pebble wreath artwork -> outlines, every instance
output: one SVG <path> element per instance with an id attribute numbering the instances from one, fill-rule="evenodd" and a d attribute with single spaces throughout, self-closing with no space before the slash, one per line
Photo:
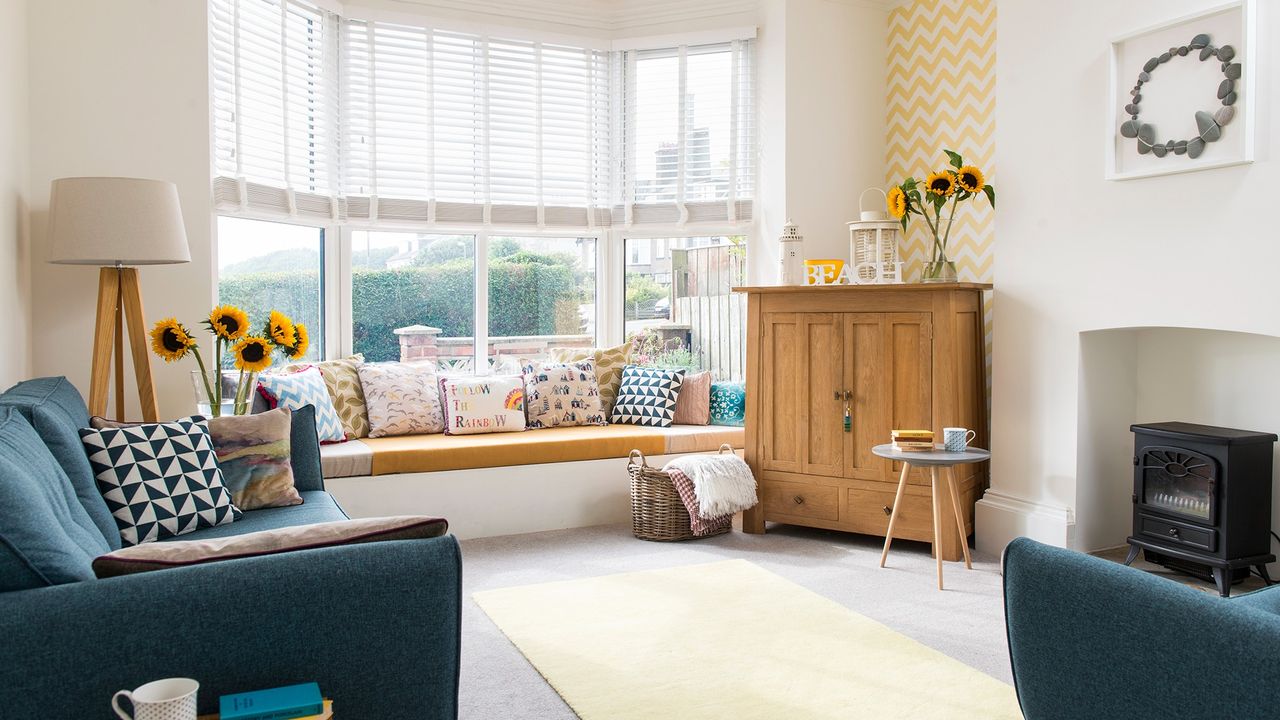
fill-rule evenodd
<path id="1" fill-rule="evenodd" d="M 1207 144 L 1222 138 L 1222 130 L 1233 118 L 1238 97 L 1236 84 L 1242 75 L 1242 65 L 1233 61 L 1237 54 L 1231 45 L 1213 47 L 1209 34 L 1198 34 L 1186 45 L 1171 48 L 1167 51 L 1146 61 L 1130 93 L 1131 99 L 1124 109 L 1130 118 L 1121 123 L 1119 130 L 1123 137 L 1137 140 L 1137 154 L 1142 155 L 1152 154 L 1159 158 L 1171 155 L 1186 155 L 1190 158 L 1198 158 L 1204 151 Z M 1203 110 L 1196 111 L 1194 115 L 1198 135 L 1189 139 L 1157 142 L 1155 125 L 1141 121 L 1139 116 L 1145 85 L 1151 81 L 1154 73 L 1159 67 L 1177 57 L 1188 57 L 1194 51 L 1198 51 L 1198 59 L 1203 62 L 1212 59 L 1220 63 L 1224 78 L 1217 88 L 1217 99 L 1220 105 L 1213 113 Z"/>

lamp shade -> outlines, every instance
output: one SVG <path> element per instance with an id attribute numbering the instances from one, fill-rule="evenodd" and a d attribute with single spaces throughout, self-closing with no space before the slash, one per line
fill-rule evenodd
<path id="1" fill-rule="evenodd" d="M 52 181 L 49 217 L 50 263 L 106 266 L 117 265 L 128 266 L 190 262 L 190 253 L 175 184 L 158 180 L 111 177 L 71 177 Z"/>

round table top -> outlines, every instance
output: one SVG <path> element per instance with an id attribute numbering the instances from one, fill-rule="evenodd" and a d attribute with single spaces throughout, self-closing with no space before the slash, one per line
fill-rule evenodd
<path id="1" fill-rule="evenodd" d="M 903 461 L 914 466 L 946 466 L 987 461 L 990 457 L 990 451 L 972 446 L 961 452 L 947 452 L 942 444 L 935 445 L 935 450 L 930 452 L 920 451 L 902 451 L 896 449 L 889 443 L 876 446 L 872 448 L 873 453 L 878 456 Z"/>

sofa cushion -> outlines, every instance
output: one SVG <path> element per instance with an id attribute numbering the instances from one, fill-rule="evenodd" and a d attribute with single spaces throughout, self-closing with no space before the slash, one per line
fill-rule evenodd
<path id="1" fill-rule="evenodd" d="M 320 445 L 316 429 L 315 410 L 313 406 L 308 405 L 292 411 L 291 430 L 291 467 L 294 479 L 294 488 L 300 492 L 324 490 L 323 475 L 321 464 Z"/>
<path id="2" fill-rule="evenodd" d="M 93 568 L 98 578 L 103 578 L 171 568 L 320 548 L 371 542 L 426 539 L 441 536 L 447 532 L 448 524 L 445 519 L 423 516 L 396 516 L 351 520 L 343 520 L 280 528 L 217 538 L 154 543 L 127 548 L 98 557 L 93 562 Z"/>
<path id="3" fill-rule="evenodd" d="M 445 425 L 435 364 L 420 363 L 377 363 L 360 365 L 357 369 L 359 380 L 363 387 L 369 426 L 368 437 L 439 433 L 444 431 Z"/>
<path id="4" fill-rule="evenodd" d="M 243 513 L 236 522 L 202 529 L 179 537 L 167 538 L 161 541 L 200 540 L 237 535 L 279 528 L 347 519 L 347 516 L 328 493 L 323 491 L 305 491 L 300 493 L 303 499 L 302 505 L 278 508 L 266 508 Z"/>
<path id="5" fill-rule="evenodd" d="M 77 497 L 66 474 L 40 436 L 23 415 L 12 408 L 0 408 L 0 592 L 34 588 L 85 580 L 93 577 L 91 563 L 93 558 L 112 549 Z"/>
<path id="6" fill-rule="evenodd" d="M 709 371 L 686 374 L 677 397 L 673 423 L 679 425 L 707 425 L 710 420 L 709 400 L 712 383 L 712 377 Z"/>
<path id="7" fill-rule="evenodd" d="M 672 425 L 677 400 L 686 372 L 682 369 L 665 369 L 628 365 L 624 370 L 617 398 L 610 420 L 614 423 L 666 428 Z"/>
<path id="8" fill-rule="evenodd" d="M 112 512 L 125 545 L 149 542 L 163 537 L 186 534 L 200 528 L 232 522 L 241 513 L 231 502 L 205 421 L 180 420 L 166 423 L 150 423 L 129 427 L 96 430 L 88 428 L 79 430 L 99 487 Z"/>
<path id="9" fill-rule="evenodd" d="M 612 348 L 554 348 L 548 351 L 548 362 L 574 362 L 589 358 L 593 359 L 599 388 L 603 412 L 607 418 L 611 416 L 614 403 L 618 393 L 624 368 L 630 361 L 633 348 L 632 343 L 628 342 Z"/>
<path id="10" fill-rule="evenodd" d="M 121 546 L 119 533 L 111 513 L 96 487 L 93 473 L 77 431 L 89 425 L 89 414 L 82 396 L 65 377 L 45 377 L 21 382 L 0 396 L 0 407 L 11 407 L 22 414 L 39 435 L 67 476 L 79 502 L 111 548 L 115 549 Z"/>
<path id="11" fill-rule="evenodd" d="M 370 429 L 366 401 L 360 377 L 357 368 L 364 362 L 363 354 L 358 353 L 346 358 L 319 362 L 312 364 L 321 372 L 331 399 L 348 439 L 368 437 Z M 313 365 L 303 364 L 295 364 L 285 368 L 283 372 L 290 373 L 300 372 Z"/>
<path id="12" fill-rule="evenodd" d="M 522 367 L 525 390 L 525 401 L 527 424 L 530 429 L 538 429 L 564 426 L 607 425 L 607 420 L 602 409 L 599 388 L 592 358 L 571 363 L 531 363 Z"/>
<path id="13" fill-rule="evenodd" d="M 260 414 L 216 417 L 208 420 L 208 428 L 225 485 L 232 495 L 232 502 L 243 511 L 300 504 L 301 500 L 295 488 L 290 456 L 291 426 L 291 410 L 281 407 Z"/>
<path id="14" fill-rule="evenodd" d="M 299 372 L 288 374 L 272 374 L 260 376 L 258 388 L 266 394 L 273 407 L 282 406 L 295 410 L 307 405 L 315 406 L 317 434 L 321 442 L 343 442 L 346 437 L 340 420 L 319 369 L 312 367 Z"/>
<path id="15" fill-rule="evenodd" d="M 711 387 L 709 400 L 710 424 L 714 425 L 735 426 L 745 426 L 745 384 L 740 382 L 714 382 Z"/>
<path id="16" fill-rule="evenodd" d="M 487 376 L 465 377 L 444 377 L 439 380 L 440 397 L 444 410 L 445 424 L 444 433 L 451 436 L 479 434 L 522 432 L 526 430 L 526 419 L 524 399 L 524 381 L 522 376 Z"/>

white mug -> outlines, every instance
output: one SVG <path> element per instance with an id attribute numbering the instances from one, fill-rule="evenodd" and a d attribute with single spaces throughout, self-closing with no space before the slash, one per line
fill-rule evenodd
<path id="1" fill-rule="evenodd" d="M 943 429 L 944 447 L 947 452 L 963 452 L 967 449 L 968 443 L 976 437 L 976 431 L 963 428 L 948 427 Z"/>
<path id="2" fill-rule="evenodd" d="M 112 707 L 121 720 L 197 720 L 197 692 L 200 684 L 193 679 L 183 678 L 168 678 L 147 683 L 132 691 L 121 690 L 112 697 Z M 120 697 L 129 699 L 133 707 L 133 716 L 126 714 L 119 704 Z"/>

